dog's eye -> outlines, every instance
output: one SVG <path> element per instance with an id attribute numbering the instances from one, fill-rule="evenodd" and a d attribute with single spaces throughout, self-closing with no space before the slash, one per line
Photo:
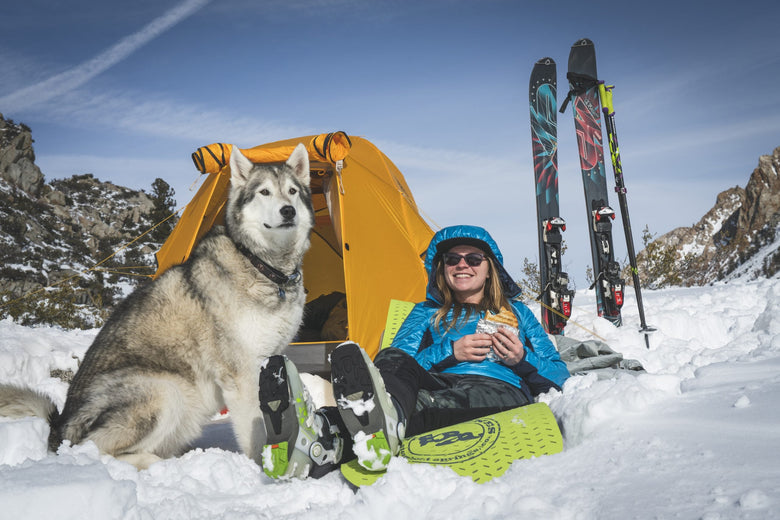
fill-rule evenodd
<path id="1" fill-rule="evenodd" d="M 297 193 L 297 189 L 295 188 L 290 188 L 289 190 L 289 194 L 291 195 L 295 195 Z"/>
<path id="2" fill-rule="evenodd" d="M 266 196 L 270 195 L 270 191 L 269 190 L 264 188 L 265 189 L 260 190 L 260 194 L 264 196 Z"/>

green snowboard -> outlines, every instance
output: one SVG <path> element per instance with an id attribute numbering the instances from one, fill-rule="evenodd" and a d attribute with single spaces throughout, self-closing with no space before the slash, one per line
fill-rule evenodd
<path id="1" fill-rule="evenodd" d="M 483 483 L 502 475 L 515 460 L 558 453 L 563 450 L 562 436 L 556 420 L 546 403 L 540 402 L 479 418 L 410 437 L 403 441 L 399 454 L 410 462 L 443 465 L 452 468 L 457 474 L 471 477 L 476 483 Z M 341 465 L 341 471 L 346 480 L 356 486 L 371 485 L 386 472 L 371 472 L 364 469 L 354 459 Z"/>

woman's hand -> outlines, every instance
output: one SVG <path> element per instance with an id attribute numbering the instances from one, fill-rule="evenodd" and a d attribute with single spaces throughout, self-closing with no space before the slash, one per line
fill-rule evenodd
<path id="1" fill-rule="evenodd" d="M 523 345 L 518 336 L 504 327 L 499 327 L 496 333 L 491 336 L 493 350 L 501 362 L 508 366 L 512 366 L 516 365 L 522 361 L 525 355 L 525 351 Z"/>
<path id="2" fill-rule="evenodd" d="M 481 333 L 464 335 L 453 343 L 453 354 L 458 361 L 479 362 L 484 360 L 490 350 L 493 340 L 491 334 Z"/>

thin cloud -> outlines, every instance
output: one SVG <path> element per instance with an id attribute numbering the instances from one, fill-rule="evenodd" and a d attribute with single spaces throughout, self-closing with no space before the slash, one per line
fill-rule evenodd
<path id="1" fill-rule="evenodd" d="M 47 107 L 47 118 L 67 122 L 78 122 L 142 135 L 193 141 L 200 145 L 210 144 L 202 140 L 209 139 L 233 143 L 243 147 L 253 146 L 263 142 L 277 140 L 281 136 L 305 135 L 319 131 L 278 122 L 262 120 L 243 114 L 216 109 L 221 105 L 210 106 L 203 104 L 185 104 L 163 97 L 151 99 L 149 95 L 140 95 L 129 92 L 106 91 L 98 95 L 75 90 L 63 96 L 61 102 Z"/>
<path id="2" fill-rule="evenodd" d="M 128 57 L 144 45 L 206 5 L 211 0 L 186 0 L 151 22 L 139 31 L 128 36 L 95 57 L 73 68 L 0 98 L 0 105 L 11 111 L 20 111 L 48 101 L 71 91 L 81 86 L 90 80 Z"/>
<path id="3" fill-rule="evenodd" d="M 490 175 L 492 179 L 500 179 L 506 176 L 513 176 L 515 168 L 515 158 L 513 154 L 501 153 L 494 151 L 487 153 L 477 153 L 469 151 L 458 151 L 447 149 L 440 149 L 417 145 L 409 145 L 386 140 L 369 138 L 386 153 L 401 170 L 414 169 L 427 172 L 436 178 L 436 183 L 444 176 L 452 180 L 453 174 L 457 180 L 462 181 L 472 179 L 476 171 L 480 175 Z M 530 154 L 528 162 L 530 168 Z"/>
<path id="4" fill-rule="evenodd" d="M 669 132 L 644 141 L 643 146 L 632 150 L 632 156 L 638 158 L 657 157 L 661 154 L 683 151 L 688 154 L 693 150 L 716 150 L 719 145 L 732 142 L 738 139 L 744 140 L 761 136 L 776 135 L 780 130 L 780 118 L 775 114 L 757 116 L 751 119 L 745 119 L 714 123 L 707 127 L 698 127 L 685 131 Z"/>

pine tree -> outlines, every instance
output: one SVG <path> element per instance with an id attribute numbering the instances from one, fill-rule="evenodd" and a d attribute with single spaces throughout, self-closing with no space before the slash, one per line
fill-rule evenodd
<path id="1" fill-rule="evenodd" d="M 523 301 L 529 301 L 538 297 L 541 291 L 540 282 L 540 273 L 538 264 L 525 257 L 523 261 L 522 273 L 523 277 L 517 281 L 518 285 L 523 289 Z"/>
<path id="2" fill-rule="evenodd" d="M 171 214 L 175 212 L 176 202 L 174 198 L 175 192 L 167 182 L 160 178 L 156 178 L 152 184 L 153 191 L 151 196 L 154 206 L 149 216 L 152 220 L 153 224 L 163 223 L 154 229 L 150 235 L 153 241 L 162 243 L 168 237 L 176 223 L 176 216 L 166 220 Z"/>
<path id="3" fill-rule="evenodd" d="M 650 289 L 657 289 L 672 286 L 678 286 L 682 285 L 681 269 L 682 265 L 678 260 L 678 256 L 674 247 L 665 245 L 658 241 L 654 240 L 656 235 L 650 232 L 649 227 L 646 225 L 642 233 L 642 238 L 644 249 L 641 254 L 639 269 L 642 285 Z"/>

